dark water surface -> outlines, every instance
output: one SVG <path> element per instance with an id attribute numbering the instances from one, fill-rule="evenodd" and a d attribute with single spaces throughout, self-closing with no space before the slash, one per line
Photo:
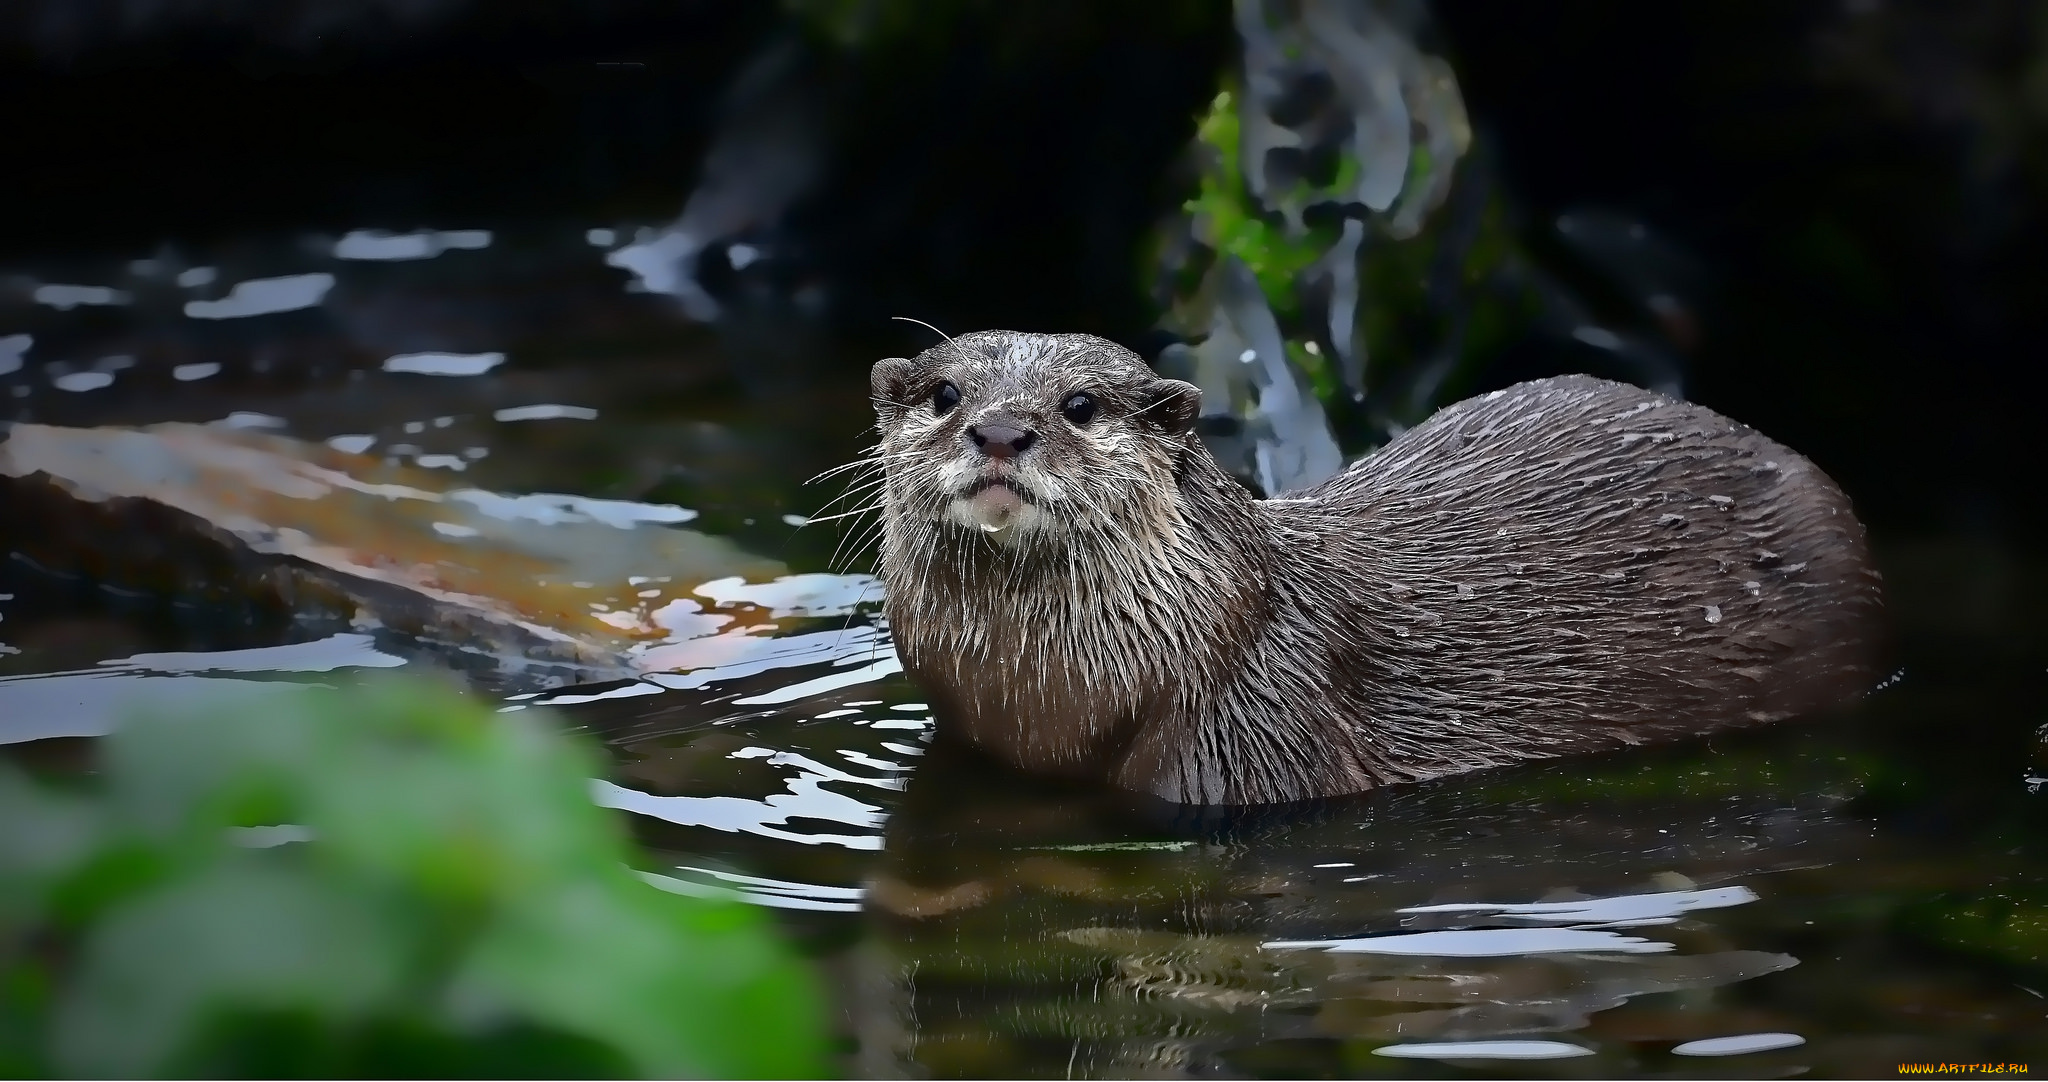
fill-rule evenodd
<path id="1" fill-rule="evenodd" d="M 27 758 L 71 763 L 126 710 L 210 695 L 284 695 L 393 668 L 456 669 L 514 710 L 545 705 L 606 741 L 618 763 L 596 799 L 631 813 L 659 888 L 736 897 L 783 913 L 839 996 L 855 1075 L 1081 1077 L 1890 1076 L 1900 1062 L 2048 1062 L 2048 810 L 2032 730 L 2048 718 L 2047 574 L 2033 556 L 1960 536 L 1882 539 L 1902 671 L 1852 717 L 1679 747 L 1537 764 L 1280 813 L 1210 815 L 1012 779 L 932 745 L 931 714 L 895 665 L 863 554 L 834 571 L 841 524 L 802 524 L 838 492 L 800 482 L 859 449 L 869 349 L 808 334 L 790 314 L 696 328 L 606 260 L 633 235 L 603 221 L 543 223 L 517 234 L 452 224 L 445 231 L 256 239 L 215 250 L 0 267 L 0 407 L 78 475 L 180 498 L 280 553 L 381 568 L 403 547 L 447 597 L 499 590 L 533 627 L 618 635 L 622 663 L 535 664 L 434 623 L 299 611 L 254 584 L 272 563 L 217 557 L 173 515 L 118 538 L 20 486 L 0 524 L 0 738 Z M 307 462 L 281 496 L 221 480 Z M 136 445 L 107 430 L 181 422 Z"/>

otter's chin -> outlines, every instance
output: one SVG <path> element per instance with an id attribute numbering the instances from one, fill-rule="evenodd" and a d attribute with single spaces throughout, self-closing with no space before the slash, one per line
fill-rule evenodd
<path id="1" fill-rule="evenodd" d="M 948 517 L 958 525 L 985 533 L 999 541 L 1010 542 L 1042 525 L 1043 513 L 1019 494 L 1005 486 L 995 485 L 970 495 L 954 498 L 948 509 Z"/>

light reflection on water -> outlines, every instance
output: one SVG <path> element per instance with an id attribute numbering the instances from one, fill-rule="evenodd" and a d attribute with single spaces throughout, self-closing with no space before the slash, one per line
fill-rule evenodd
<path id="1" fill-rule="evenodd" d="M 720 796 L 658 796 L 601 781 L 595 789 L 597 803 L 681 826 L 752 833 L 764 837 L 810 845 L 825 844 L 860 850 L 882 849 L 881 828 L 886 818 L 881 806 L 866 803 L 827 783 L 893 789 L 902 787 L 901 778 L 854 775 L 799 754 L 749 746 L 729 754 L 732 759 L 761 759 L 774 766 L 788 768 L 787 791 L 760 799 Z M 791 821 L 799 819 L 816 823 L 857 828 L 861 833 L 833 833 L 793 828 Z"/>
<path id="2" fill-rule="evenodd" d="M 1676 949 L 1673 943 L 1629 936 L 1605 930 L 1543 928 L 1539 929 L 1510 928 L 1441 931 L 1325 941 L 1274 941 L 1263 945 L 1274 950 L 1315 948 L 1337 953 L 1408 955 L 1441 958 L 1498 957 L 1568 952 L 1620 953 L 1627 954 L 1661 953 Z"/>
<path id="3" fill-rule="evenodd" d="M 505 362 L 505 354 L 498 352 L 471 354 L 459 354 L 434 352 L 403 354 L 390 357 L 383 362 L 382 368 L 385 372 L 454 377 L 483 375 Z"/>
<path id="4" fill-rule="evenodd" d="M 320 304 L 335 283 L 335 276 L 324 271 L 279 277 L 251 279 L 235 283 L 224 297 L 214 300 L 195 300 L 185 303 L 183 311 L 188 318 L 203 320 L 240 319 L 312 308 Z"/>
<path id="5" fill-rule="evenodd" d="M 1553 1041 L 1463 1041 L 1384 1045 L 1373 1050 L 1375 1055 L 1398 1058 L 1453 1060 L 1489 1059 L 1536 1060 L 1571 1058 L 1594 1055 L 1594 1050 L 1583 1046 Z"/>
<path id="6" fill-rule="evenodd" d="M 208 701 L 209 697 L 275 694 L 352 679 L 363 671 L 403 666 L 406 660 L 377 647 L 371 634 L 336 634 L 318 641 L 233 651 L 138 654 L 101 663 L 90 670 L 0 676 L 0 742 L 106 734 L 131 710 Z M 728 760 L 760 760 L 785 778 L 781 790 L 751 795 L 665 795 L 639 791 L 603 779 L 594 783 L 598 803 L 681 826 L 747 832 L 776 840 L 879 850 L 885 811 L 850 794 L 862 790 L 900 791 L 930 721 L 898 714 L 885 719 L 891 731 L 913 730 L 905 735 L 879 735 L 830 753 L 857 769 L 835 766 L 795 751 L 752 745 L 729 751 Z M 742 680 L 759 691 L 729 699 L 734 706 L 795 702 L 878 678 L 874 656 L 894 660 L 871 626 L 747 638 L 748 657 L 689 672 L 656 674 L 610 686 L 517 694 L 505 709 L 559 708 L 694 691 Z M 835 576 L 809 575 L 795 581 L 748 585 L 727 580 L 716 585 L 724 604 L 766 602 L 777 615 L 841 609 L 829 599 L 862 594 L 865 576 L 848 576 L 835 587 L 822 581 Z M 838 722 L 854 733 L 866 732 L 862 719 Z M 805 678 L 791 675 L 836 667 L 842 670 Z M 843 718 L 860 708 L 828 711 Z"/>
<path id="7" fill-rule="evenodd" d="M 0 745 L 58 737 L 105 736 L 126 714 L 139 709 L 197 708 L 211 702 L 281 694 L 316 685 L 310 677 L 367 669 L 388 669 L 406 664 L 403 658 L 378 650 L 369 634 L 336 634 L 316 641 L 232 651 L 139 654 L 100 662 L 90 669 L 0 677 Z"/>
<path id="8" fill-rule="evenodd" d="M 647 881 L 664 890 L 701 897 L 720 898 L 775 908 L 829 912 L 854 913 L 860 910 L 862 893 L 858 888 L 830 887 L 771 879 L 711 869 L 682 866 L 677 871 L 694 874 L 691 878 L 647 872 L 641 873 Z"/>
<path id="9" fill-rule="evenodd" d="M 451 250 L 479 250 L 489 247 L 494 235 L 488 230 L 425 231 L 403 234 L 394 234 L 379 230 L 356 230 L 347 234 L 334 244 L 334 258 L 346 260 L 401 261 L 429 259 Z"/>

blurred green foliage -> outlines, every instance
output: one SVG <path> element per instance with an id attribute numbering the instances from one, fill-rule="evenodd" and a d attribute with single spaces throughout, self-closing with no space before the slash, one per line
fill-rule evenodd
<path id="1" fill-rule="evenodd" d="M 1197 140 L 1209 152 L 1211 167 L 1202 171 L 1197 192 L 1183 207 L 1196 224 L 1199 239 L 1217 251 L 1236 256 L 1248 267 L 1283 325 L 1299 316 L 1300 303 L 1296 291 L 1297 279 L 1337 241 L 1335 231 L 1325 226 L 1313 226 L 1297 236 L 1253 207 L 1243 175 L 1238 107 L 1232 90 L 1221 91 L 1197 125 Z M 1358 169 L 1356 159 L 1347 154 L 1340 157 L 1339 178 L 1329 188 L 1349 187 Z M 1301 185 L 1302 193 L 1290 197 L 1302 203 L 1309 200 L 1307 185 Z"/>
<path id="2" fill-rule="evenodd" d="M 193 1076 L 800 1077 L 825 1069 L 820 999 L 807 970 L 754 909 L 664 893 L 637 877 L 621 823 L 589 798 L 598 757 L 532 712 L 496 713 L 438 687 L 401 683 L 340 692 L 312 691 L 198 716 L 140 718 L 105 741 L 100 775 L 62 788 L 0 766 L 0 1071 L 12 1075 Z"/>

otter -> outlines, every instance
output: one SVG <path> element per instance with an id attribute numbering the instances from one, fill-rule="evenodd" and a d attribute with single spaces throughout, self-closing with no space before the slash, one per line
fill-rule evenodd
<path id="1" fill-rule="evenodd" d="M 1454 404 L 1310 489 L 1258 500 L 1211 457 L 1194 432 L 1200 389 L 1153 373 L 1136 355 L 1100 337 L 987 331 L 872 366 L 885 612 L 905 672 L 931 699 L 942 738 L 961 738 L 1028 772 L 1102 781 L 1183 804 L 1261 804 L 1343 795 L 1515 762 L 1767 723 L 1835 705 L 1875 682 L 1873 624 L 1882 600 L 1862 529 L 1842 491 L 1805 457 L 1706 408 L 1584 375 L 1536 380 Z"/>

